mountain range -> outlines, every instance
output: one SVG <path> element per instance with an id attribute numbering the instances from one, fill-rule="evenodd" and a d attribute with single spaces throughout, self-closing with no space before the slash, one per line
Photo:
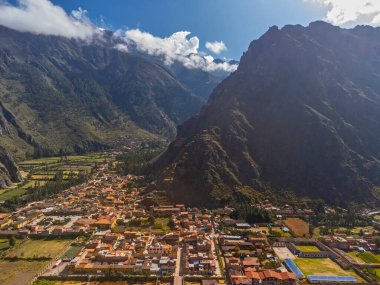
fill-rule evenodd
<path id="1" fill-rule="evenodd" d="M 243 192 L 265 191 L 269 189 L 280 195 L 285 191 L 292 191 L 299 197 L 321 198 L 332 204 L 344 205 L 351 201 L 373 205 L 379 205 L 380 183 L 380 29 L 368 26 L 358 26 L 352 29 L 344 29 L 322 22 L 315 22 L 307 26 L 289 25 L 282 28 L 272 27 L 260 38 L 252 42 L 242 57 L 238 69 L 215 88 L 201 112 L 178 127 L 177 137 L 170 145 L 167 151 L 157 159 L 153 166 L 158 176 L 158 185 L 166 190 L 173 200 L 199 206 L 220 206 L 225 201 L 239 198 Z"/>
<path id="2" fill-rule="evenodd" d="M 174 67 L 165 66 L 159 59 L 134 52 L 122 52 L 114 47 L 117 42 L 107 30 L 102 38 L 89 42 L 59 37 L 20 32 L 0 26 L 0 145 L 6 148 L 18 159 L 34 156 L 43 156 L 55 154 L 63 150 L 67 153 L 101 150 L 131 138 L 156 139 L 171 139 L 175 137 L 176 125 L 197 113 L 210 92 L 222 80 L 205 71 L 195 69 L 190 70 L 178 64 Z"/>

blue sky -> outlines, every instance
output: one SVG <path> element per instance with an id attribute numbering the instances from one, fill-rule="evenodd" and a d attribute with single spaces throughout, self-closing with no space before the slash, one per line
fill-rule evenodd
<path id="1" fill-rule="evenodd" d="M 223 57 L 239 59 L 243 51 L 245 51 L 252 40 L 257 38 L 261 35 L 271 26 L 275 25 L 282 26 L 286 24 L 301 24 L 306 25 L 312 21 L 323 19 L 326 14 L 327 7 L 300 0 L 106 0 L 52 0 L 53 3 L 62 7 L 69 13 L 79 7 L 88 11 L 87 16 L 95 23 L 100 23 L 102 18 L 111 29 L 127 28 L 132 29 L 136 28 L 160 37 L 166 37 L 180 30 L 189 31 L 200 39 L 200 50 L 205 51 L 205 41 L 223 41 L 227 47 L 227 51 L 222 52 L 219 56 Z"/>
<path id="2" fill-rule="evenodd" d="M 45 35 L 51 35 L 83 40 L 89 42 L 104 35 L 98 28 L 105 27 L 115 31 L 115 47 L 123 52 L 130 52 L 134 49 L 147 54 L 160 57 L 168 66 L 178 61 L 188 68 L 200 68 L 207 71 L 221 70 L 230 72 L 236 69 L 237 65 L 226 62 L 215 62 L 213 58 L 239 59 L 251 41 L 259 37 L 274 25 L 281 27 L 287 24 L 295 24 L 308 25 L 310 22 L 323 19 L 337 26 L 351 27 L 361 23 L 380 27 L 380 0 L 106 0 L 0 0 L 0 24 L 19 31 Z"/>

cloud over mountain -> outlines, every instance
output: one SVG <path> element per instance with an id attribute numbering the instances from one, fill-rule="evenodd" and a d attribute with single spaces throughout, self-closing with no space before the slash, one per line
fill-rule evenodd
<path id="1" fill-rule="evenodd" d="M 7 1 L 0 0 L 0 24 L 9 28 L 24 32 L 28 32 L 39 34 L 61 36 L 69 38 L 86 39 L 91 39 L 96 35 L 101 35 L 101 28 L 97 27 L 87 16 L 87 11 L 80 8 L 71 12 L 71 14 L 67 14 L 64 9 L 48 0 L 16 0 L 15 5 Z M 199 38 L 195 36 L 189 37 L 191 33 L 187 31 L 179 31 L 168 37 L 163 38 L 157 37 L 147 32 L 136 29 L 115 32 L 115 36 L 120 40 L 114 47 L 123 52 L 128 52 L 132 47 L 139 51 L 150 55 L 162 57 L 165 64 L 170 65 L 176 62 L 182 63 L 186 67 L 190 69 L 201 69 L 207 71 L 220 71 L 231 72 L 237 69 L 237 65 L 226 62 L 215 62 L 213 57 L 209 55 L 204 56 L 198 52 L 200 43 Z M 208 49 L 217 54 L 226 49 L 224 42 L 207 42 L 206 45 Z"/>
<path id="2" fill-rule="evenodd" d="M 217 41 L 213 42 L 206 42 L 205 47 L 209 50 L 215 54 L 220 54 L 222 52 L 227 50 L 227 48 L 223 41 Z"/>
<path id="3" fill-rule="evenodd" d="M 84 39 L 89 38 L 97 32 L 97 30 L 86 16 L 86 10 L 79 9 L 74 11 L 69 15 L 60 7 L 47 0 L 18 0 L 17 5 L 12 5 L 7 2 L 0 1 L 0 24 L 19 31 L 36 33 L 37 34 L 53 35 L 74 38 Z"/>
<path id="4" fill-rule="evenodd" d="M 124 31 L 118 31 L 116 34 L 123 40 L 125 44 L 119 44 L 114 47 L 126 52 L 132 46 L 139 51 L 155 56 L 161 56 L 163 59 L 165 64 L 171 65 L 175 62 L 180 62 L 186 67 L 192 69 L 199 68 L 206 71 L 224 71 L 231 72 L 237 69 L 237 65 L 226 62 L 214 62 L 214 58 L 209 55 L 204 56 L 199 53 L 199 38 L 195 36 L 189 38 L 190 32 L 186 31 L 180 31 L 175 33 L 168 37 L 163 38 L 157 37 L 149 33 L 136 29 Z M 219 51 L 223 50 L 223 47 L 215 47 L 215 51 Z M 225 44 L 221 42 L 225 48 Z"/>
<path id="5" fill-rule="evenodd" d="M 348 24 L 352 25 L 359 24 L 380 25 L 380 0 L 306 0 L 304 1 L 317 3 L 329 7 L 326 15 L 326 19 L 330 22 L 335 25 L 343 25 Z"/>

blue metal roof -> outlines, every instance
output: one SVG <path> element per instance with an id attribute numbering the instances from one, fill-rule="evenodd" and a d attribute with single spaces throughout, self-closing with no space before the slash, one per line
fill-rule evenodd
<path id="1" fill-rule="evenodd" d="M 355 277 L 351 276 L 328 276 L 312 275 L 308 275 L 307 278 L 308 278 L 310 282 L 316 282 L 320 281 L 329 282 L 357 282 L 357 280 Z"/>
<path id="2" fill-rule="evenodd" d="M 296 278 L 303 279 L 305 277 L 303 273 L 294 262 L 292 259 L 286 258 L 284 261 L 285 264 L 288 268 L 290 270 L 298 277 Z"/>

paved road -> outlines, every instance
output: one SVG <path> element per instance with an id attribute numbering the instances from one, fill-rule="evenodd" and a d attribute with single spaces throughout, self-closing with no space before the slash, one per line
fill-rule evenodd
<path id="1" fill-rule="evenodd" d="M 179 246 L 177 252 L 176 266 L 174 274 L 174 285 L 182 285 L 183 279 L 183 278 L 184 277 L 180 276 L 181 262 L 182 250 Z"/>
<path id="2" fill-rule="evenodd" d="M 211 241 L 211 246 L 214 257 L 214 258 L 216 265 L 215 275 L 218 276 L 222 276 L 221 270 L 218 260 L 216 251 L 215 246 L 214 238 L 212 238 Z"/>

